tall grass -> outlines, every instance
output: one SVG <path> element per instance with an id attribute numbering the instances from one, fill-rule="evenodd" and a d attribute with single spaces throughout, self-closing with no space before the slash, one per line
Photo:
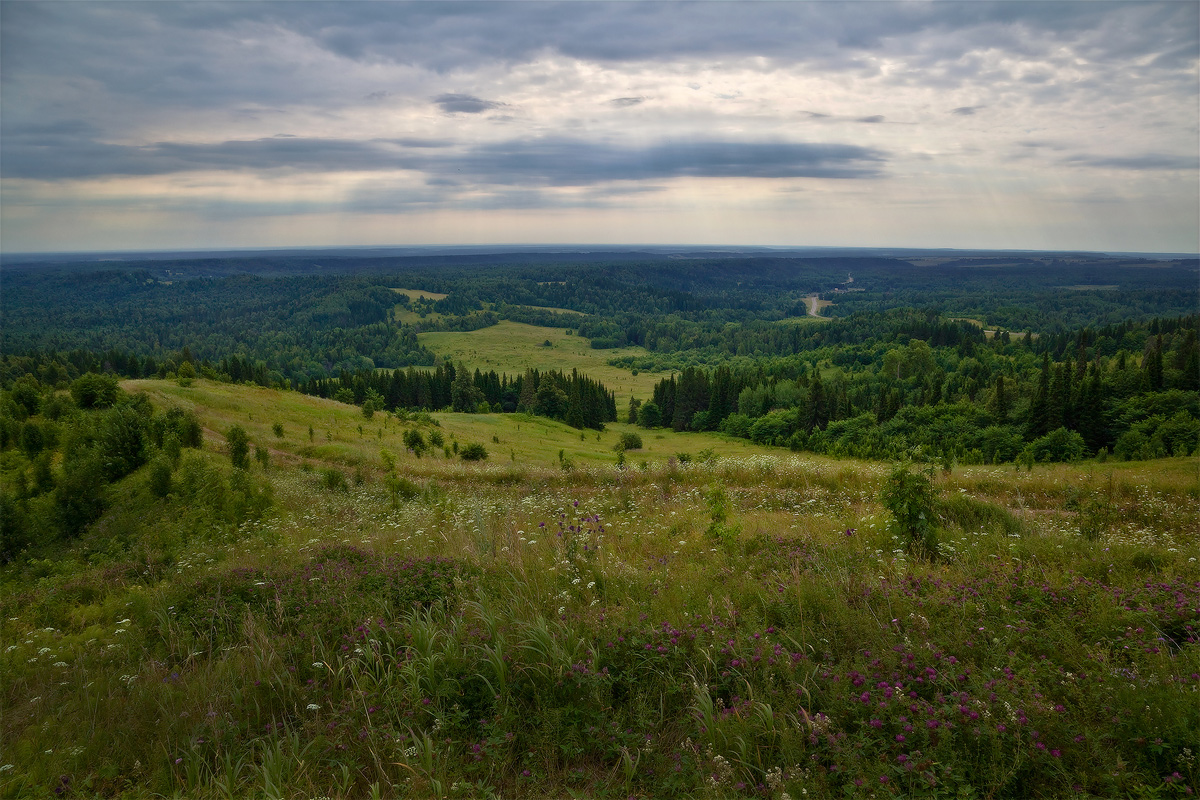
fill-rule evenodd
<path id="1" fill-rule="evenodd" d="M 483 466 L 397 454 L 396 466 L 413 488 L 397 497 L 385 483 L 378 453 L 401 435 L 393 421 L 380 438 L 335 425 L 331 459 L 277 460 L 254 478 L 271 484 L 271 508 L 257 519 L 230 520 L 225 505 L 156 498 L 137 472 L 118 488 L 121 499 L 90 534 L 51 558 L 9 565 L 0 602 L 3 797 L 40 795 L 237 797 L 736 796 L 1172 796 L 1197 786 L 1200 681 L 1200 508 L 1193 464 L 1175 460 L 1114 469 L 1091 464 L 1018 471 L 972 467 L 934 476 L 939 558 L 914 559 L 878 499 L 891 466 L 778 455 L 716 455 L 712 460 L 563 468 L 522 459 Z M 273 441 L 273 421 L 296 434 L 279 445 L 300 448 L 327 417 L 290 397 L 271 415 L 258 391 L 231 386 L 228 404 L 206 405 L 201 418 L 216 431 L 240 413 L 253 441 Z M 346 469 L 357 458 L 364 482 L 326 486 L 321 470 Z M 221 453 L 209 450 L 190 469 L 196 477 L 224 468 Z"/>

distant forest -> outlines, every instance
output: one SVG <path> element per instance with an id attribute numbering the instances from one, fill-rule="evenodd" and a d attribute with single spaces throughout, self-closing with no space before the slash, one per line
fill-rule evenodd
<path id="1" fill-rule="evenodd" d="M 140 377 L 198 377 L 295 389 L 383 410 L 410 408 L 545 413 L 580 427 L 598 427 L 615 419 L 682 430 L 715 430 L 769 444 L 840 455 L 894 459 L 915 452 L 965 461 L 1064 460 L 1109 453 L 1130 459 L 1196 452 L 1199 427 L 1198 262 L 1044 255 L 941 259 L 667 256 L 633 253 L 508 255 L 305 260 L 302 256 L 7 265 L 0 305 L 4 321 L 0 366 L 6 439 L 31 412 L 13 397 L 17 381 L 62 389 L 87 373 Z M 587 376 L 535 372 L 510 376 L 442 362 L 417 339 L 422 331 L 484 329 L 502 320 L 571 329 L 600 350 L 637 345 L 644 351 L 613 357 L 610 364 L 664 374 L 650 402 L 628 406 Z M 825 321 L 809 320 L 806 297 L 830 300 Z M 420 300 L 396 292 L 395 287 L 417 287 L 446 297 Z"/>

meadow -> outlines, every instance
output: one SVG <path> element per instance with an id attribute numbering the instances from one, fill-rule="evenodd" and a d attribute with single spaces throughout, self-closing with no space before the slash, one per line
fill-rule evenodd
<path id="1" fill-rule="evenodd" d="M 116 483 L 105 516 L 50 557 L 14 561 L 3 568 L 0 796 L 205 797 L 1167 797 L 1192 795 L 1200 779 L 1200 474 L 1196 457 L 1033 466 L 909 466 L 907 474 L 928 480 L 933 551 L 916 550 L 886 497 L 897 473 L 892 464 L 796 454 L 710 433 L 638 430 L 643 447 L 615 451 L 627 424 L 582 432 L 557 422 L 519 414 L 382 414 L 301 394 L 200 380 L 127 380 L 124 390 L 197 414 L 205 447 L 182 453 L 163 497 L 150 490 L 150 464 Z M 270 507 L 231 521 L 217 498 L 234 479 L 258 482 Z M 226 433 L 238 424 L 261 453 L 242 479 L 231 466 Z M 469 363 L 485 364 L 489 329 L 440 342 L 474 350 Z M 485 446 L 488 459 L 469 463 L 456 455 L 473 443 Z M 547 356 L 568 349 L 562 331 Z M 428 447 L 408 450 L 414 431 Z"/>
<path id="2" fill-rule="evenodd" d="M 430 332 L 417 335 L 420 343 L 448 361 L 470 364 L 473 368 L 516 376 L 531 368 L 569 372 L 576 369 L 601 382 L 617 396 L 619 411 L 626 407 L 630 396 L 643 400 L 649 399 L 657 382 L 662 379 L 663 374 L 643 371 L 633 375 L 629 369 L 610 365 L 608 361 L 624 357 L 645 356 L 648 350 L 635 346 L 606 349 L 593 349 L 589 340 L 563 329 L 539 326 L 505 320 L 487 328 L 466 332 Z"/>

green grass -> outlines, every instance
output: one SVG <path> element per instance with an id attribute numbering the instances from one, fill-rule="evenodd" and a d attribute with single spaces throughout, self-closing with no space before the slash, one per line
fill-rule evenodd
<path id="1" fill-rule="evenodd" d="M 307 459 L 375 469 L 382 468 L 379 451 L 382 447 L 398 455 L 404 454 L 403 431 L 413 427 L 430 428 L 401 422 L 391 415 L 379 412 L 370 420 L 364 419 L 358 407 L 297 393 L 195 380 L 189 388 L 162 379 L 123 382 L 128 391 L 143 391 L 158 405 L 176 405 L 197 412 L 212 447 L 224 447 L 224 432 L 236 423 L 246 429 L 252 441 L 269 447 L 278 460 L 295 464 Z M 622 432 L 641 430 L 624 423 L 609 424 L 604 432 L 581 431 L 549 418 L 508 414 L 463 414 L 436 412 L 429 416 L 438 421 L 447 443 L 483 443 L 492 463 L 516 463 L 528 466 L 560 467 L 559 452 L 579 466 L 615 467 L 618 455 L 613 449 Z M 642 432 L 644 448 L 626 452 L 626 461 L 635 468 L 643 461 L 660 466 L 680 452 L 696 457 L 707 449 L 719 456 L 761 456 L 779 454 L 776 450 L 715 433 L 677 432 L 667 429 Z M 403 456 L 410 469 L 427 470 L 446 457 L 438 452 L 423 457 Z M 286 435 L 277 438 L 271 429 L 278 421 Z M 310 425 L 314 433 L 312 440 L 307 436 Z"/>
<path id="2" fill-rule="evenodd" d="M 483 370 L 518 375 L 530 367 L 542 370 L 561 370 L 567 372 L 576 369 L 601 382 L 616 394 L 619 410 L 623 410 L 631 395 L 640 399 L 649 399 L 655 385 L 664 375 L 641 372 L 635 377 L 630 370 L 607 365 L 607 360 L 623 356 L 649 354 L 643 347 L 629 347 L 605 350 L 593 350 L 588 339 L 575 335 L 568 335 L 564 329 L 543 327 L 502 320 L 497 326 L 470 332 L 433 332 L 419 334 L 419 341 L 442 358 Z M 543 346 L 549 340 L 551 347 Z"/>
<path id="3" fill-rule="evenodd" d="M 417 300 L 423 298 L 427 298 L 435 301 L 445 299 L 448 294 L 417 289 L 403 288 L 392 288 L 392 291 L 398 294 L 402 294 L 407 296 L 412 300 Z"/>
<path id="4" fill-rule="evenodd" d="M 762 797 L 1173 797 L 1198 781 L 1196 674 L 1200 672 L 1200 480 L 1195 459 L 1014 468 L 968 467 L 934 473 L 941 556 L 929 562 L 909 558 L 878 499 L 891 465 L 798 455 L 708 435 L 639 430 L 645 446 L 617 469 L 612 445 L 627 425 L 580 433 L 558 423 L 512 415 L 433 414 L 447 443 L 483 443 L 491 455 L 485 464 L 404 453 L 400 436 L 415 424 L 304 395 L 197 380 L 188 388 L 166 381 L 127 382 L 157 404 L 194 408 L 207 432 L 204 450 L 187 453 L 177 474 L 230 475 L 223 434 L 234 422 L 273 454 L 268 470 L 252 462 L 252 479 L 271 484 L 275 505 L 264 518 L 235 525 L 204 502 L 149 493 L 145 468 L 115 485 L 109 512 L 83 536 L 12 563 L 0 572 L 0 742 L 0 796 L 199 797 L 740 797 L 757 792 Z M 392 502 L 379 449 L 391 450 L 405 489 Z"/>

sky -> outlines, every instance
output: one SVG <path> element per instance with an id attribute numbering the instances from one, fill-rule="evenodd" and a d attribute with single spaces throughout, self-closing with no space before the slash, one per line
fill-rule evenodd
<path id="1" fill-rule="evenodd" d="M 1200 2 L 785 2 L 230 2 L 40 2 L 0 1 L 0 245 L 4 252 L 428 244 L 641 244 L 1064 249 L 1195 253 L 1200 247 Z"/>

